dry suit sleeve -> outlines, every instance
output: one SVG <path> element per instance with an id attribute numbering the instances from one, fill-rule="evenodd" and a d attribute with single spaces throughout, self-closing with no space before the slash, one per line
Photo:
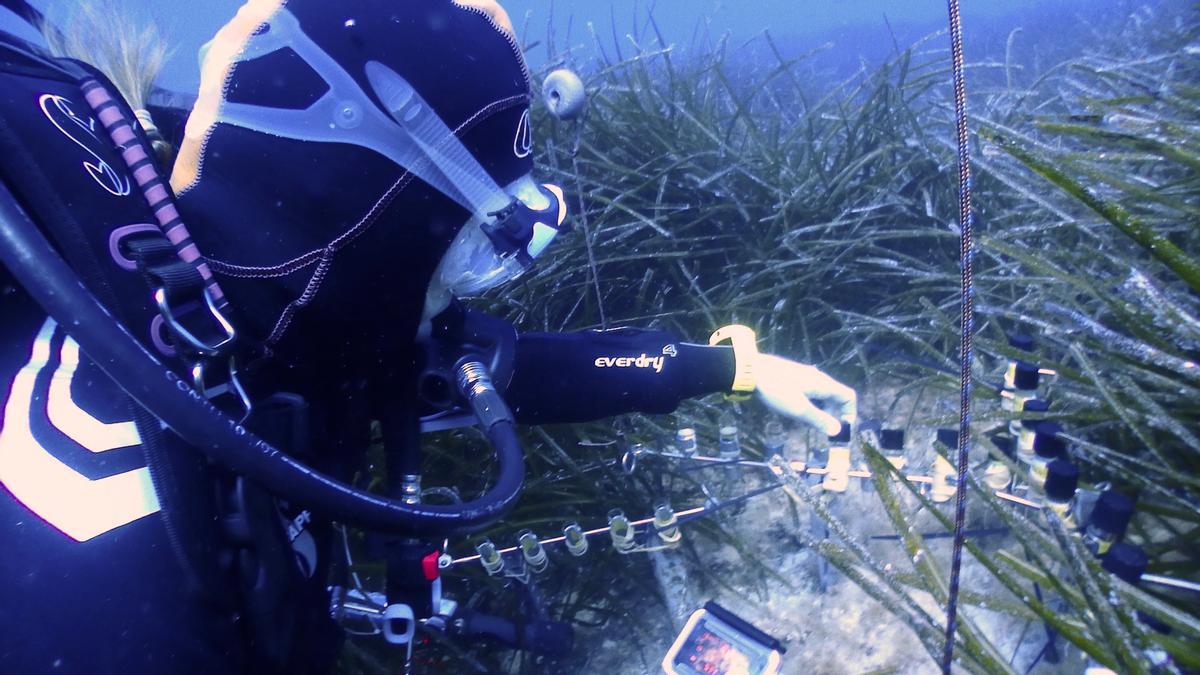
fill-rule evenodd
<path id="1" fill-rule="evenodd" d="M 684 399 L 730 389 L 734 375 L 733 349 L 723 346 L 714 347 L 683 343 L 671 332 L 631 329 L 566 333 L 529 333 L 518 336 L 513 377 L 504 395 L 518 422 L 528 424 L 579 422 L 593 420 L 628 412 L 669 413 Z"/>

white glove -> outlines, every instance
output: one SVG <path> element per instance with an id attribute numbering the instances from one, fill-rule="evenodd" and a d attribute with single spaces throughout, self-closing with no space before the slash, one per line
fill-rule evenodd
<path id="1" fill-rule="evenodd" d="M 756 380 L 756 391 L 765 404 L 779 413 L 810 425 L 829 435 L 838 434 L 843 420 L 852 424 L 856 421 L 856 393 L 813 366 L 795 362 L 775 355 L 759 353 L 755 356 L 754 373 Z M 830 412 L 820 409 L 813 403 L 813 399 L 822 401 Z"/>

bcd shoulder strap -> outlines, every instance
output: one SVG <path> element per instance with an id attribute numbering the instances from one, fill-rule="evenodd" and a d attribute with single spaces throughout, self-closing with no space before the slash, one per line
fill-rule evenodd
<path id="1" fill-rule="evenodd" d="M 72 61 L 54 59 L 25 44 L 0 39 L 0 178 L 17 198 L 21 206 L 48 235 L 90 291 L 149 349 L 170 350 L 169 338 L 160 334 L 162 321 L 134 262 L 126 258 L 121 245 L 123 236 L 156 227 L 142 195 L 134 192 L 132 178 L 124 167 L 122 158 L 91 116 L 78 84 L 81 79 L 99 75 Z M 127 400 L 131 418 L 135 420 L 172 548 L 194 591 L 221 603 L 224 573 L 211 553 L 217 545 L 212 521 L 217 508 L 212 493 L 213 470 L 198 453 L 171 447 L 178 439 L 162 431 L 161 424 Z M 232 597 L 223 600 L 232 607 Z"/>

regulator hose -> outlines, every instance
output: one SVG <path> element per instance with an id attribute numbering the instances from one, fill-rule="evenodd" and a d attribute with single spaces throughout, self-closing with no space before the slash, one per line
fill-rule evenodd
<path id="1" fill-rule="evenodd" d="M 258 483 L 273 494 L 341 522 L 380 532 L 442 536 L 481 528 L 500 518 L 515 503 L 524 482 L 524 456 L 510 415 L 504 414 L 502 399 L 477 374 L 486 373 L 481 364 L 471 364 L 473 375 L 460 375 L 460 384 L 473 407 L 487 409 L 480 421 L 498 456 L 498 475 L 492 488 L 476 500 L 454 505 L 408 504 L 364 491 L 308 467 L 261 439 L 218 409 L 137 341 L 95 298 L 18 203 L 11 191 L 0 181 L 0 260 L 38 304 L 69 333 L 100 369 L 141 406 L 189 444 L 231 470 Z"/>

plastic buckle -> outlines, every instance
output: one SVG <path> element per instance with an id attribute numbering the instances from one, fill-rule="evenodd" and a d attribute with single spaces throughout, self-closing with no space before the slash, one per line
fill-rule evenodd
<path id="1" fill-rule="evenodd" d="M 157 307 L 172 335 L 180 339 L 195 352 L 205 356 L 217 356 L 232 344 L 236 337 L 236 331 L 217 306 L 207 288 L 201 291 L 209 312 L 225 333 L 225 337 L 212 344 L 203 341 L 185 327 L 176 317 L 168 302 L 165 287 L 160 286 L 154 292 L 153 296 Z"/>
<path id="2" fill-rule="evenodd" d="M 201 360 L 196 362 L 192 368 L 193 383 L 203 396 L 212 402 L 223 396 L 234 396 L 242 413 L 238 419 L 240 424 L 249 417 L 253 410 L 253 404 L 248 393 L 240 381 L 236 357 L 230 356 L 226 363 L 226 380 L 219 384 L 212 384 L 208 377 L 209 367 L 213 360 Z"/>

